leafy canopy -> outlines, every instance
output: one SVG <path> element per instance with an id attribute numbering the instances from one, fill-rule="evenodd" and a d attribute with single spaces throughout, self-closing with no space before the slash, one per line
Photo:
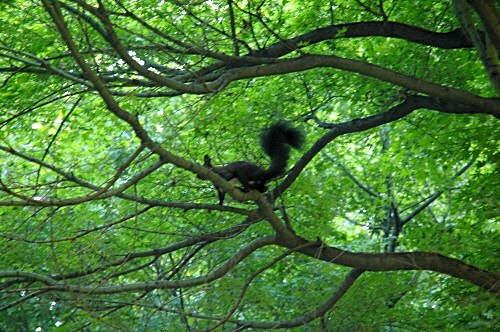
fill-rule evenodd
<path id="1" fill-rule="evenodd" d="M 498 321 L 498 230 L 499 200 L 498 147 L 500 107 L 500 39 L 498 6 L 488 1 L 257 1 L 42 0 L 38 1 L 0 1 L 0 330 L 109 331 L 281 330 L 300 331 L 494 331 Z M 268 193 L 242 192 L 202 166 L 205 153 L 216 166 L 243 159 L 267 167 L 270 161 L 258 145 L 261 130 L 280 119 L 286 119 L 306 134 L 305 148 L 292 151 L 286 175 L 270 182 Z M 224 206 L 218 206 L 214 184 L 228 192 Z"/>

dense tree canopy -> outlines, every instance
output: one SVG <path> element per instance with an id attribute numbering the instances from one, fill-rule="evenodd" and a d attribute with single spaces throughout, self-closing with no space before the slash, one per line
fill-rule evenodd
<path id="1" fill-rule="evenodd" d="M 377 331 L 495 330 L 498 321 L 500 176 L 498 147 L 500 108 L 500 14 L 495 1 L 319 0 L 172 0 L 168 1 L 77 0 L 0 1 L 0 331 L 158 331 L 232 330 Z M 259 146 L 260 131 L 282 118 L 305 134 L 304 148 L 291 151 L 286 174 L 268 183 L 268 192 L 240 190 L 203 165 L 205 153 L 216 166 L 243 159 L 267 167 L 269 159 Z M 219 205 L 214 184 L 228 193 L 224 205 Z"/>

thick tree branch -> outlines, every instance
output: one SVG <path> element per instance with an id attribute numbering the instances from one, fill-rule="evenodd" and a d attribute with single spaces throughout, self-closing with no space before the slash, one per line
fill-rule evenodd
<path id="1" fill-rule="evenodd" d="M 345 134 L 364 131 L 385 124 L 395 121 L 402 118 L 417 109 L 424 108 L 435 110 L 448 113 L 474 114 L 479 113 L 491 114 L 497 117 L 499 113 L 494 111 L 481 109 L 467 105 L 424 96 L 413 95 L 408 97 L 405 101 L 385 112 L 375 115 L 363 118 L 359 118 L 338 124 L 322 123 L 321 127 L 331 129 L 313 144 L 309 150 L 303 155 L 290 171 L 285 179 L 270 193 L 270 197 L 277 197 L 287 189 L 295 180 L 310 161 L 328 144 L 336 138 Z"/>
<path id="2" fill-rule="evenodd" d="M 468 1 L 479 15 L 486 30 L 498 54 L 500 54 L 500 14 L 498 10 L 495 6 L 494 1 L 482 0 L 468 0 Z"/>
<path id="3" fill-rule="evenodd" d="M 355 253 L 324 245 L 320 245 L 316 247 L 307 247 L 299 251 L 305 254 L 324 261 L 345 266 L 371 271 L 421 270 L 426 270 L 444 273 L 449 275 L 467 281 L 491 293 L 500 293 L 500 276 L 465 263 L 457 259 L 447 257 L 438 253 L 416 251 L 412 252 L 388 253 L 377 254 L 375 253 Z M 305 241 L 304 239 L 297 237 L 296 241 L 289 243 L 279 243 L 285 247 L 292 248 Z"/>
<path id="4" fill-rule="evenodd" d="M 398 22 L 367 21 L 327 26 L 311 31 L 299 36 L 275 44 L 267 48 L 253 52 L 252 56 L 280 57 L 291 52 L 290 46 L 294 49 L 318 43 L 326 40 L 338 38 L 350 38 L 376 36 L 398 38 L 426 45 L 433 46 L 445 49 L 467 48 L 474 47 L 468 39 L 459 28 L 450 32 L 442 33 L 432 31 Z"/>
<path id="5" fill-rule="evenodd" d="M 408 89 L 426 94 L 430 96 L 475 107 L 484 113 L 493 114 L 500 118 L 500 100 L 493 98 L 483 98 L 463 90 L 453 88 L 430 82 L 376 65 L 362 61 L 334 56 L 316 55 L 308 55 L 302 57 L 296 58 L 283 62 L 256 67 L 239 68 L 228 71 L 220 78 L 211 83 L 210 86 L 214 85 L 213 89 L 221 89 L 227 85 L 232 81 L 250 78 L 284 74 L 308 70 L 314 68 L 327 67 L 340 69 L 352 72 L 358 73 L 364 76 L 376 78 Z"/>
<path id="6" fill-rule="evenodd" d="M 486 34 L 486 38 L 479 34 L 475 27 L 474 20 L 471 14 L 471 9 L 465 0 L 453 0 L 453 4 L 455 9 L 456 15 L 464 32 L 472 42 L 479 56 L 497 94 L 500 95 L 500 69 L 498 51 L 498 47 L 494 46 L 489 32 Z M 494 5 L 491 9 L 495 12 L 496 10 Z M 500 30 L 500 24 L 496 29 L 496 30 Z M 495 32 L 493 36 L 495 38 Z"/>

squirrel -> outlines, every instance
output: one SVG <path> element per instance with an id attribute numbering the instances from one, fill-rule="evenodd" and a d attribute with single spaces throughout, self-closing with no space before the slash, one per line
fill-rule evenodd
<path id="1" fill-rule="evenodd" d="M 269 168 L 265 169 L 250 161 L 236 161 L 220 167 L 213 166 L 208 155 L 204 155 L 204 162 L 203 166 L 216 173 L 227 181 L 233 184 L 237 184 L 242 186 L 242 191 L 247 192 L 251 190 L 257 190 L 262 193 L 268 190 L 266 184 L 273 179 L 284 173 L 289 157 L 290 147 L 300 149 L 304 141 L 303 133 L 298 129 L 290 126 L 289 122 L 281 120 L 275 123 L 263 131 L 260 138 L 260 145 L 263 151 L 270 157 L 271 161 Z M 219 198 L 219 205 L 223 205 L 225 193 L 221 188 L 215 186 L 217 190 Z"/>

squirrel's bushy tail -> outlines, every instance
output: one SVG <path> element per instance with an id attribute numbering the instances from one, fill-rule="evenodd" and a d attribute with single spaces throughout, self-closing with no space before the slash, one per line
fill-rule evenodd
<path id="1" fill-rule="evenodd" d="M 271 159 L 271 166 L 264 172 L 262 181 L 267 181 L 282 174 L 286 168 L 290 150 L 290 146 L 296 149 L 300 149 L 304 141 L 303 133 L 299 129 L 292 127 L 289 122 L 281 120 L 264 130 L 261 136 L 260 144 L 263 150 Z"/>

